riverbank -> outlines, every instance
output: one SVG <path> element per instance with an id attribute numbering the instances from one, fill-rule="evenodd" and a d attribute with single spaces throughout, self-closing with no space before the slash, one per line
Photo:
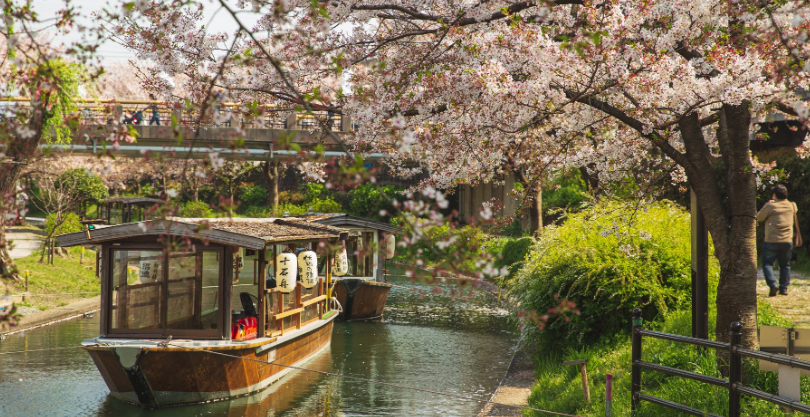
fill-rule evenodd
<path id="1" fill-rule="evenodd" d="M 535 364 L 532 358 L 532 354 L 536 350 L 536 346 L 524 343 L 520 343 L 511 361 L 507 372 L 490 401 L 497 404 L 487 404 L 477 417 L 517 417 L 524 416 L 519 406 L 526 406 L 531 389 L 534 382 L 534 372 Z"/>
<path id="2" fill-rule="evenodd" d="M 15 326 L 5 329 L 0 329 L 0 335 L 9 335 L 75 318 L 84 316 L 98 310 L 100 305 L 100 296 L 93 297 L 74 302 L 64 306 L 51 308 L 47 310 L 35 312 L 21 317 Z"/>

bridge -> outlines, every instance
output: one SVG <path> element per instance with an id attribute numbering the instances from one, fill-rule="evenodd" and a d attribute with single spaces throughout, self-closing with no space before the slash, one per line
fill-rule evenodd
<path id="1" fill-rule="evenodd" d="M 172 157 L 202 159 L 215 152 L 220 158 L 259 161 L 288 158 L 299 156 L 298 148 L 314 155 L 316 146 L 322 145 L 321 156 L 336 157 L 349 155 L 332 136 L 316 128 L 324 126 L 336 136 L 343 136 L 354 128 L 349 117 L 326 111 L 315 111 L 308 113 L 280 110 L 271 106 L 263 106 L 261 116 L 248 112 L 242 103 L 221 103 L 204 117 L 199 118 L 199 112 L 187 111 L 180 106 L 160 101 L 126 100 L 79 100 L 78 127 L 71 129 L 71 144 L 43 144 L 39 146 L 45 152 L 62 152 L 76 154 L 100 154 L 112 150 L 115 155 L 133 157 L 148 155 L 164 155 Z M 6 110 L 30 107 L 30 99 L 25 96 L 0 99 Z M 134 142 L 120 140 L 129 129 L 136 131 Z M 152 117 L 152 106 L 157 106 L 159 123 L 149 124 Z M 365 155 L 366 161 L 382 158 L 382 154 Z M 137 111 L 144 113 L 142 120 L 131 120 Z M 173 119 L 177 123 L 172 127 Z"/>

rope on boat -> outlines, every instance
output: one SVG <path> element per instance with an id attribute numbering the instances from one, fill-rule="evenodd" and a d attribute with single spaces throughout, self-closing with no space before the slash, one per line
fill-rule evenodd
<path id="1" fill-rule="evenodd" d="M 287 365 L 274 362 L 251 358 L 238 356 L 215 351 L 192 347 L 172 344 L 167 341 L 166 345 L 185 349 L 198 350 L 201 352 L 265 364 L 272 365 L 331 376 L 393 387 L 403 389 L 416 391 L 468 401 L 497 405 L 539 412 L 566 417 L 581 417 L 576 415 L 535 408 L 527 406 L 508 404 L 498 402 L 490 400 L 480 399 L 454 394 L 413 387 L 354 376 L 322 371 L 291 365 Z"/>

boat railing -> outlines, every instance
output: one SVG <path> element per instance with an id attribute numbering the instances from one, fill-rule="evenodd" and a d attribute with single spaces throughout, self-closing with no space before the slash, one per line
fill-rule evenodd
<path id="1" fill-rule="evenodd" d="M 282 335 L 287 331 L 300 328 L 321 318 L 326 312 L 327 291 L 324 281 L 321 277 L 316 285 L 309 289 L 303 287 L 299 281 L 294 291 L 287 293 L 282 292 L 279 288 L 266 289 L 266 321 L 265 334 L 271 337 Z"/>

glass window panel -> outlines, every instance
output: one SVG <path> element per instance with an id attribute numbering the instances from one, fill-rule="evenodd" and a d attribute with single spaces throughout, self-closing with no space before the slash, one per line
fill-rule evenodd
<path id="1" fill-rule="evenodd" d="M 112 301 L 110 327 L 114 329 L 154 329 L 158 331 L 162 328 L 161 313 L 163 294 L 163 257 L 161 251 L 115 250 L 113 254 L 111 297 Z"/>
<path id="2" fill-rule="evenodd" d="M 190 253 L 172 253 L 169 262 L 169 267 L 166 327 L 170 329 L 200 329 L 200 301 L 197 296 L 201 275 L 197 273 L 197 255 L 194 251 Z"/>
<path id="3" fill-rule="evenodd" d="M 201 299 L 202 303 L 201 314 L 202 329 L 218 329 L 220 316 L 219 311 L 219 287 L 221 266 L 220 262 L 221 252 L 207 251 L 202 252 L 202 294 Z"/>
<path id="4" fill-rule="evenodd" d="M 258 314 L 258 275 L 259 271 L 258 258 L 258 251 L 241 248 L 237 253 L 238 259 L 234 258 L 234 265 L 241 264 L 241 267 L 234 271 L 235 280 L 234 280 L 231 294 L 232 317 L 233 321 L 246 316 L 241 294 L 244 293 L 248 294 L 251 301 Z"/>

